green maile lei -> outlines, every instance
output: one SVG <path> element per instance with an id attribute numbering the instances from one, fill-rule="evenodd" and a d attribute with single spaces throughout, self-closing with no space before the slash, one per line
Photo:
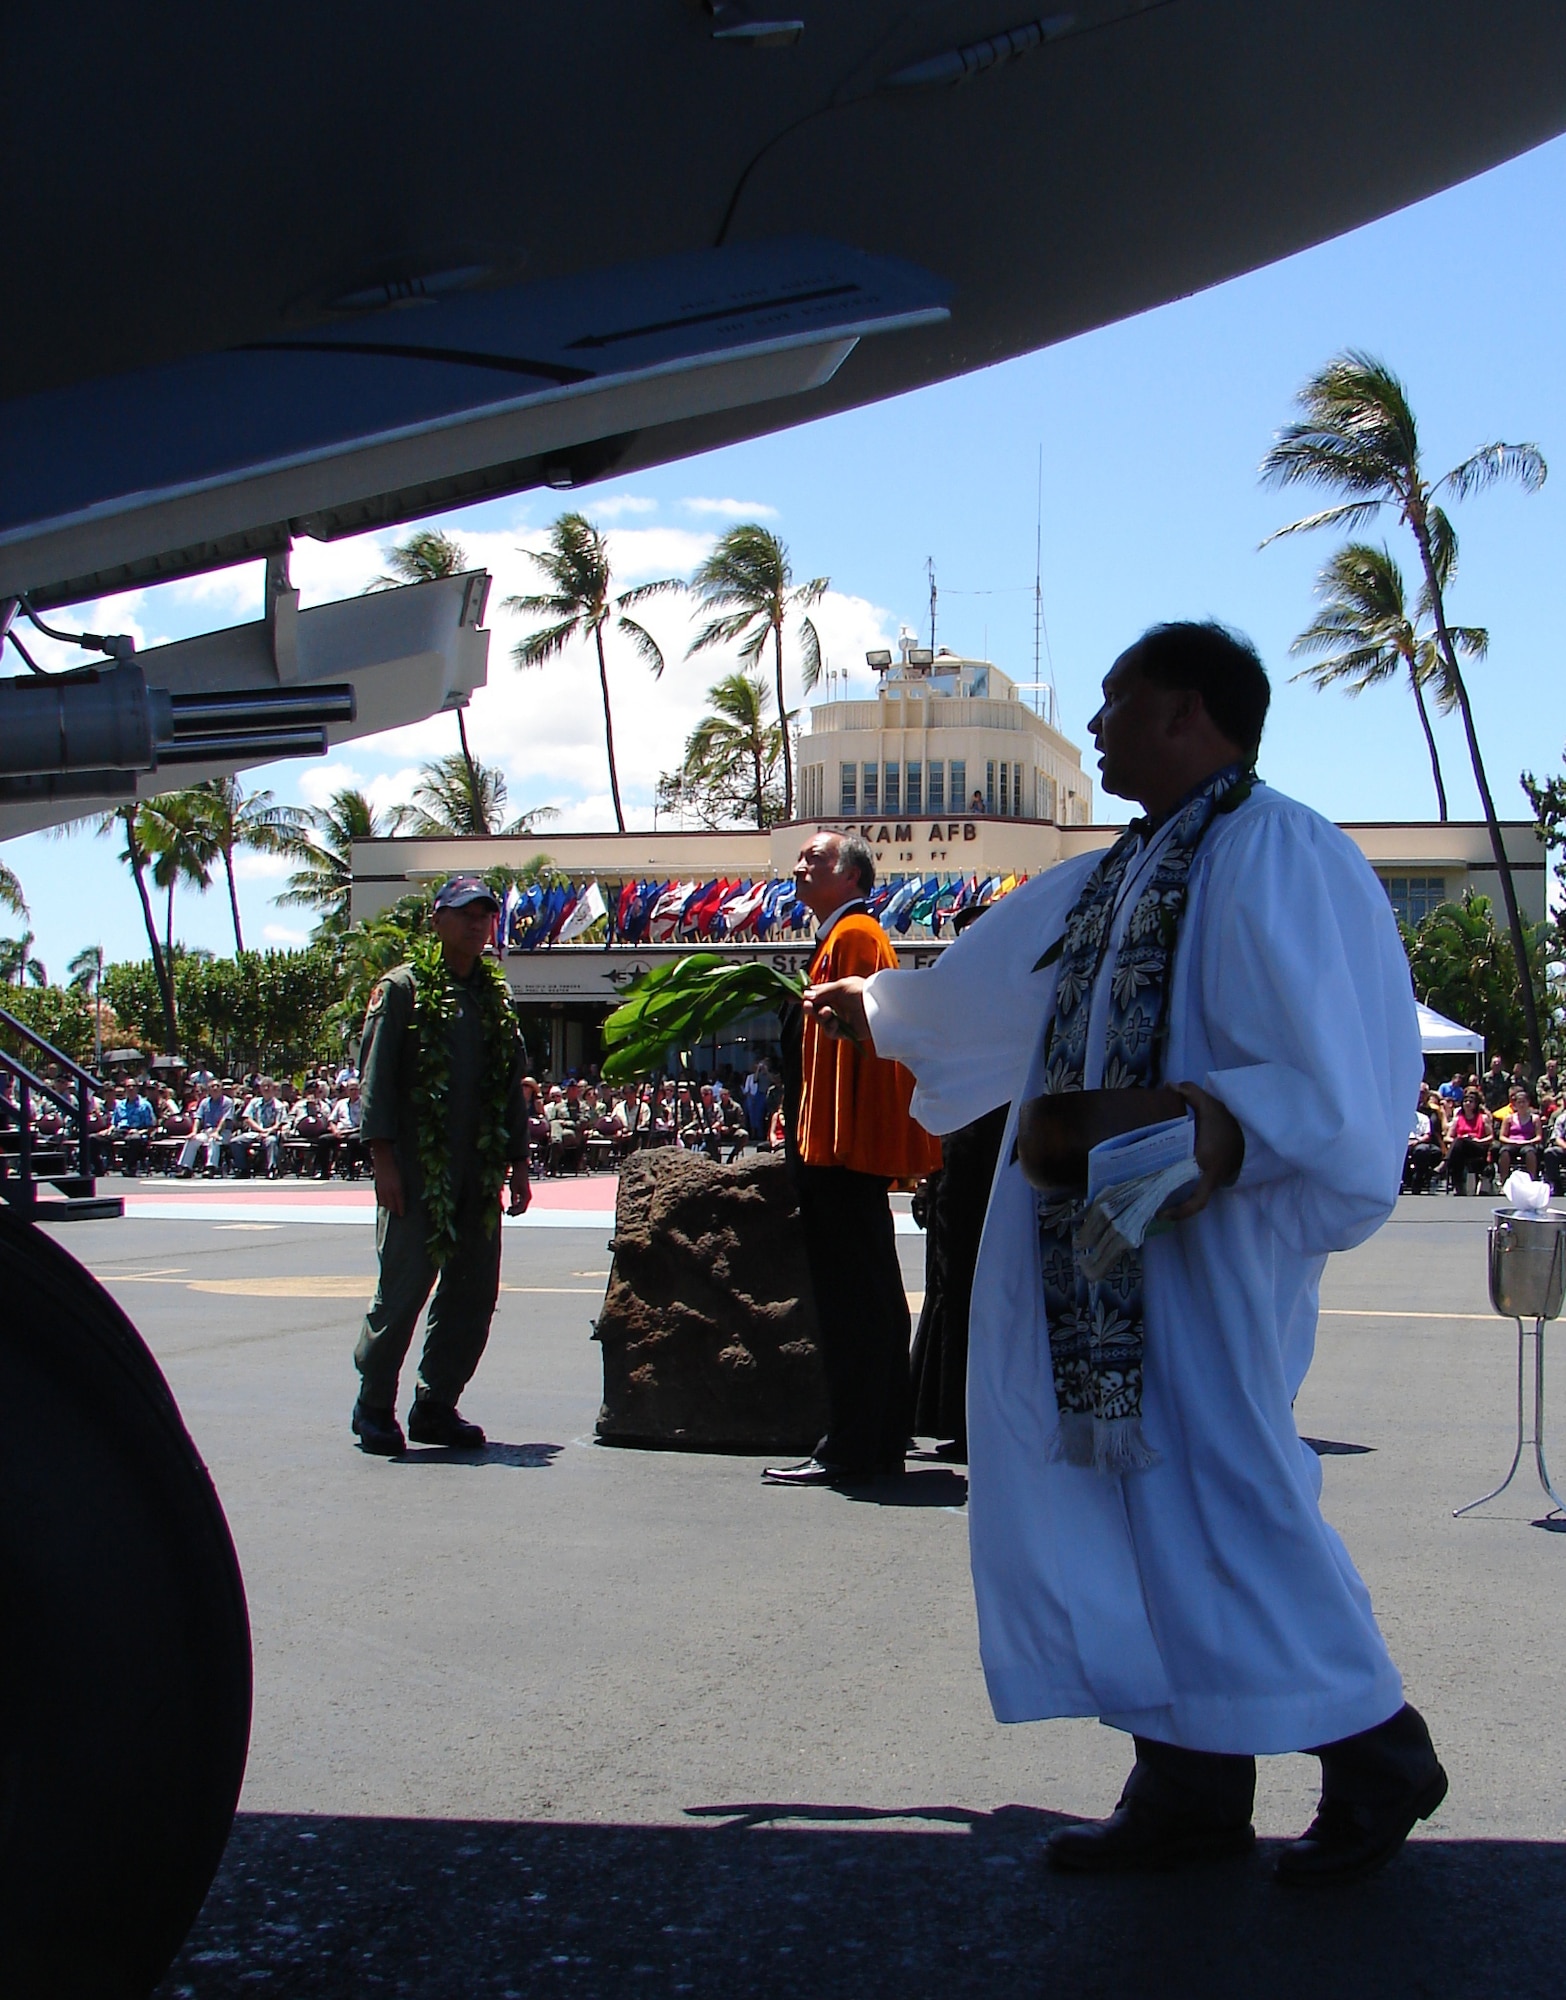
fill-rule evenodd
<path id="1" fill-rule="evenodd" d="M 450 1085 L 449 1028 L 459 1013 L 458 991 L 437 937 L 420 940 L 409 957 L 415 978 L 416 1063 L 413 1104 L 428 1231 L 427 1246 L 431 1263 L 442 1268 L 457 1240 L 448 1128 Z M 469 992 L 480 1008 L 486 1058 L 481 1077 L 476 1152 L 477 1195 L 487 1234 L 498 1226 L 500 1192 L 510 1168 L 506 1112 L 520 1041 L 504 971 L 491 957 L 479 958 Z"/>

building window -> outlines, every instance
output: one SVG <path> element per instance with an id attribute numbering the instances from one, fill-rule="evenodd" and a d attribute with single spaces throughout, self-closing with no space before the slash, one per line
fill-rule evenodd
<path id="1" fill-rule="evenodd" d="M 921 763 L 911 761 L 906 767 L 905 808 L 910 815 L 919 814 L 923 809 L 923 768 Z"/>
<path id="2" fill-rule="evenodd" d="M 1054 821 L 1056 814 L 1056 790 L 1054 781 L 1047 773 L 1039 772 L 1036 776 L 1036 817 L 1042 820 Z"/>
<path id="3" fill-rule="evenodd" d="M 999 811 L 1002 816 L 1010 816 L 1010 766 L 1003 761 L 999 768 Z"/>
<path id="4" fill-rule="evenodd" d="M 984 793 L 983 810 L 989 814 L 994 814 L 996 807 L 996 765 L 994 760 L 986 760 L 986 779 Z"/>
<path id="5" fill-rule="evenodd" d="M 900 782 L 900 766 L 896 763 L 887 763 L 885 767 L 884 782 L 883 810 L 889 813 L 896 813 L 900 808 L 901 789 Z"/>
<path id="6" fill-rule="evenodd" d="M 945 790 L 945 766 L 943 762 L 931 762 L 928 767 L 928 811 L 935 816 L 944 813 L 946 801 Z"/>
<path id="7" fill-rule="evenodd" d="M 1023 766 L 1015 763 L 1012 767 L 1012 808 L 1013 816 L 1023 816 L 1024 810 L 1023 783 Z"/>
<path id="8" fill-rule="evenodd" d="M 840 767 L 840 813 L 845 816 L 853 816 L 857 811 L 857 766 L 852 763 L 843 763 Z"/>
<path id="9" fill-rule="evenodd" d="M 959 813 L 966 811 L 968 807 L 965 761 L 955 759 L 950 762 L 947 792 L 947 811 Z"/>
<path id="10" fill-rule="evenodd" d="M 1382 877 L 1396 916 L 1400 922 L 1412 928 L 1416 927 L 1433 911 L 1447 899 L 1445 878 L 1432 876 Z"/>
<path id="11" fill-rule="evenodd" d="M 873 763 L 867 763 L 862 767 L 863 791 L 862 810 L 868 815 L 876 813 L 879 809 L 879 766 Z"/>

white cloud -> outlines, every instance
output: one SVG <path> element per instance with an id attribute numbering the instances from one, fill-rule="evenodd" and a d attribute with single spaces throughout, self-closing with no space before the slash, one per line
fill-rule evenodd
<path id="1" fill-rule="evenodd" d="M 300 764 L 297 775 L 297 790 L 306 804 L 318 808 L 326 805 L 334 793 L 343 789 L 362 789 L 367 781 L 363 773 L 353 765 L 341 762 Z"/>
<path id="2" fill-rule="evenodd" d="M 829 667 L 851 677 L 845 692 L 856 699 L 873 695 L 878 679 L 864 662 L 867 650 L 894 647 L 897 622 L 892 613 L 864 598 L 829 589 L 810 613 L 820 640 L 823 670 Z M 819 682 L 817 700 L 825 695 L 825 685 Z"/>
<path id="3" fill-rule="evenodd" d="M 398 536 L 389 534 L 356 536 L 328 543 L 302 537 L 294 543 L 290 561 L 290 574 L 303 608 L 360 595 L 369 583 L 385 571 L 389 551 Z"/>
<path id="4" fill-rule="evenodd" d="M 617 519 L 624 515 L 646 515 L 656 512 L 659 504 L 652 496 L 634 494 L 617 494 L 600 498 L 594 497 L 589 507 L 583 507 L 591 516 L 598 516 L 609 519 Z"/>
<path id="5" fill-rule="evenodd" d="M 263 936 L 270 943 L 290 947 L 299 947 L 308 943 L 308 934 L 301 930 L 277 923 L 268 923 L 263 928 Z"/>
<path id="6" fill-rule="evenodd" d="M 376 814 L 409 800 L 419 776 L 418 768 L 409 764 L 390 771 L 369 772 L 354 763 L 336 762 L 303 766 L 298 773 L 298 791 L 306 804 L 318 808 L 326 806 L 337 791 L 349 789 L 362 791 Z M 370 759 L 383 755 L 393 736 L 412 733 L 404 730 L 364 741 L 363 747 Z"/>
<path id="7" fill-rule="evenodd" d="M 736 521 L 754 519 L 779 519 L 779 510 L 769 504 L 750 500 L 741 500 L 729 497 L 691 497 L 680 500 L 681 507 L 695 514 Z"/>
<path id="8" fill-rule="evenodd" d="M 511 649 L 533 622 L 505 608 L 506 597 L 534 592 L 537 578 L 522 549 L 543 547 L 546 530 L 517 528 L 465 535 L 469 556 L 494 576 L 488 615 L 492 633 L 487 686 L 477 691 L 466 714 L 473 754 L 505 769 L 511 813 L 550 803 L 562 813 L 538 835 L 546 849 L 551 831 L 599 830 L 613 824 L 596 658 L 591 646 L 576 645 L 543 667 L 520 670 L 512 664 Z M 678 764 L 686 738 L 706 708 L 706 689 L 738 665 L 736 649 L 724 648 L 685 658 L 701 614 L 687 595 L 650 599 L 637 613 L 664 651 L 666 672 L 656 681 L 625 638 L 610 627 L 606 647 L 620 790 L 628 821 L 650 826 L 657 776 Z M 358 784 L 378 810 L 409 798 L 421 762 L 457 749 L 455 717 L 444 714 L 342 749 L 342 761 L 300 772 L 300 792 L 314 804 L 344 784 Z M 870 693 L 876 683 L 863 662 L 866 649 L 894 644 L 896 622 L 889 612 L 861 597 L 829 590 L 813 613 L 826 662 L 853 674 L 852 693 Z M 712 547 L 712 533 L 656 526 L 609 529 L 610 555 L 619 583 L 629 584 L 672 573 L 687 574 Z M 797 620 L 785 638 L 789 705 L 801 702 Z"/>
<path id="9" fill-rule="evenodd" d="M 291 873 L 297 864 L 287 856 L 282 854 L 241 850 L 234 855 L 234 871 L 237 880 L 256 880 L 277 878 Z"/>
<path id="10" fill-rule="evenodd" d="M 370 581 L 384 572 L 391 548 L 399 536 L 388 532 L 325 543 L 302 538 L 294 545 L 290 571 L 304 607 L 359 595 Z M 615 579 L 623 587 L 667 575 L 687 575 L 710 551 L 714 537 L 709 532 L 673 527 L 622 528 L 608 525 L 606 533 Z M 508 529 L 456 532 L 471 567 L 487 569 L 493 577 L 492 613 L 506 595 L 536 593 L 542 581 L 537 566 L 526 560 L 526 551 L 541 552 L 548 543 L 548 527 L 530 526 L 520 521 Z M 612 521 L 622 514 L 641 515 L 655 510 L 657 503 L 636 495 L 624 495 L 582 508 L 590 516 Z"/>
<path id="11" fill-rule="evenodd" d="M 251 622 L 263 616 L 264 562 L 251 562 L 196 576 L 156 588 L 145 594 L 157 602 L 166 603 L 173 607 L 189 605 L 215 605 L 227 613 L 232 622 Z"/>
<path id="12" fill-rule="evenodd" d="M 561 805 L 559 818 L 547 822 L 538 828 L 535 836 L 540 852 L 549 853 L 551 836 L 558 833 L 597 832 L 614 826 L 612 798 L 605 786 L 595 793 L 571 803 Z"/>
<path id="13" fill-rule="evenodd" d="M 715 537 L 709 532 L 667 527 L 655 527 L 645 529 L 609 530 L 607 536 L 611 563 L 618 584 L 636 584 L 664 576 L 684 576 L 695 569 L 711 551 Z"/>
<path id="14" fill-rule="evenodd" d="M 409 803 L 420 774 L 416 767 L 404 766 L 393 772 L 376 774 L 362 787 L 374 813 L 378 816 L 394 806 Z"/>
<path id="15" fill-rule="evenodd" d="M 511 662 L 511 650 L 533 622 L 505 608 L 507 597 L 535 593 L 541 579 L 526 553 L 544 548 L 548 530 L 517 519 L 508 527 L 458 532 L 471 562 L 491 572 L 489 678 L 466 712 L 473 753 L 503 767 L 512 814 L 548 803 L 562 813 L 537 836 L 546 850 L 551 832 L 597 830 L 613 825 L 596 657 L 591 646 L 574 646 L 544 667 L 519 671 Z M 626 639 L 611 626 L 606 643 L 620 790 L 628 821 L 648 826 L 658 775 L 677 766 L 687 736 L 706 709 L 706 690 L 738 664 L 735 648 L 721 648 L 687 660 L 686 649 L 702 615 L 689 595 L 673 593 L 647 601 L 636 613 L 664 650 L 666 672 L 656 681 Z M 396 731 L 342 745 L 329 761 L 291 767 L 285 793 L 319 808 L 340 788 L 362 789 L 377 813 L 410 799 L 422 763 L 458 748 L 456 717 L 444 712 Z M 623 588 L 665 576 L 687 577 L 712 548 L 716 527 L 607 524 L 606 533 L 617 584 Z M 874 689 L 863 653 L 893 642 L 897 623 L 885 609 L 841 591 L 828 591 L 813 614 L 827 663 L 852 672 L 856 694 Z M 354 593 L 384 566 L 382 551 L 393 538 L 387 534 L 296 544 L 293 573 L 306 602 Z M 790 706 L 801 704 L 797 620 L 785 638 Z M 282 865 L 271 858 L 246 856 L 246 876 L 274 877 Z M 115 611 L 140 609 L 146 592 L 115 601 Z M 255 569 L 226 573 L 234 592 Z M 737 501 L 721 503 L 739 513 L 760 511 Z M 638 521 L 649 510 L 622 508 Z"/>
<path id="16" fill-rule="evenodd" d="M 576 646 L 545 667 L 521 670 L 512 665 L 511 650 L 535 621 L 505 609 L 508 596 L 535 594 L 541 579 L 523 551 L 545 546 L 546 529 L 515 529 L 467 535 L 470 558 L 491 571 L 489 685 L 476 693 L 466 717 L 474 753 L 507 769 L 513 811 L 541 803 L 561 803 L 607 791 L 602 714 L 596 662 L 592 647 Z M 660 643 L 668 666 L 661 682 L 655 681 L 625 637 L 610 627 L 606 642 L 622 793 L 645 791 L 649 808 L 656 775 L 676 762 L 713 674 L 710 660 L 685 665 L 683 657 L 691 632 L 689 599 L 675 592 L 640 606 L 636 615 Z M 609 528 L 609 553 L 618 585 L 628 587 L 669 575 L 684 576 L 710 552 L 713 536 L 690 528 Z M 452 715 L 442 714 L 351 747 L 356 763 L 369 756 L 419 761 L 457 749 L 457 727 Z"/>

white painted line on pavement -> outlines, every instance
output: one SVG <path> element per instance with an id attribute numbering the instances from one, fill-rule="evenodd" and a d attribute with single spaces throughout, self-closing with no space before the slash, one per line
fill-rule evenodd
<path id="1" fill-rule="evenodd" d="M 205 1222 L 231 1226 L 239 1221 L 260 1227 L 288 1223 L 324 1225 L 373 1225 L 376 1211 L 371 1205 L 315 1205 L 304 1203 L 267 1203 L 264 1207 L 237 1202 L 139 1202 L 127 1206 L 126 1219 Z M 613 1211 L 537 1208 L 520 1217 L 504 1216 L 505 1228 L 595 1229 L 613 1234 Z M 894 1233 L 899 1236 L 917 1236 L 922 1234 L 910 1216 L 893 1213 Z"/>

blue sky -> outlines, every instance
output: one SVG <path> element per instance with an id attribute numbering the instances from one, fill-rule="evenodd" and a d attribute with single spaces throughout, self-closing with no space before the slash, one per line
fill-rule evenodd
<path id="1" fill-rule="evenodd" d="M 1491 630 L 1491 656 L 1471 674 L 1480 738 L 1501 812 L 1525 816 L 1517 773 L 1559 767 L 1566 722 L 1559 662 L 1566 584 L 1559 555 L 1566 518 L 1566 398 L 1560 346 L 1566 296 L 1559 240 L 1566 198 L 1566 139 L 1382 222 L 1216 289 L 976 376 L 572 496 L 608 530 L 623 581 L 687 573 L 732 519 L 764 517 L 789 543 L 797 576 L 832 578 L 821 621 L 828 657 L 869 689 L 863 651 L 927 620 L 926 558 L 934 557 L 940 590 L 939 641 L 1031 678 L 1036 469 L 1043 446 L 1043 578 L 1051 657 L 1065 730 L 1081 744 L 1103 671 L 1140 629 L 1159 618 L 1218 615 L 1255 638 L 1277 690 L 1261 767 L 1266 778 L 1340 820 L 1432 817 L 1429 768 L 1407 692 L 1381 691 L 1355 701 L 1289 684 L 1288 643 L 1310 616 L 1312 580 L 1336 543 L 1323 534 L 1258 550 L 1269 531 L 1311 504 L 1261 490 L 1254 470 L 1301 381 L 1349 344 L 1384 356 L 1411 388 L 1429 468 L 1441 470 L 1490 438 L 1536 441 L 1558 467 L 1536 497 L 1501 489 L 1455 510 L 1463 550 L 1451 614 Z M 610 825 L 595 675 L 585 656 L 524 675 L 508 659 L 519 629 L 499 600 L 531 583 L 523 544 L 537 545 L 561 498 L 540 492 L 442 518 L 492 571 L 490 682 L 469 713 L 475 751 L 506 768 L 513 806 L 553 803 L 569 828 Z M 132 888 L 107 842 L 32 836 L 4 848 L 31 901 L 38 951 L 56 976 L 79 947 L 101 941 L 112 958 L 145 949 Z M 658 684 L 626 653 L 611 660 L 622 790 L 631 822 L 649 825 L 656 774 L 672 765 L 724 658 L 682 659 L 689 615 L 677 600 L 650 617 L 671 664 Z M 249 776 L 287 801 L 319 801 L 334 783 L 361 782 L 382 802 L 405 795 L 420 760 L 456 744 L 451 717 L 340 749 L 328 765 L 286 764 Z M 253 567 L 81 609 L 81 622 L 155 642 L 259 615 L 259 572 Z M 353 593 L 378 570 L 384 537 L 296 548 L 294 570 L 307 602 Z M 248 859 L 241 891 L 249 943 L 291 943 L 307 932 L 308 916 L 274 907 L 274 864 Z M 222 886 L 180 899 L 175 931 L 192 945 L 232 946 Z M 1456 719 L 1436 725 L 1454 817 L 1479 810 Z"/>

